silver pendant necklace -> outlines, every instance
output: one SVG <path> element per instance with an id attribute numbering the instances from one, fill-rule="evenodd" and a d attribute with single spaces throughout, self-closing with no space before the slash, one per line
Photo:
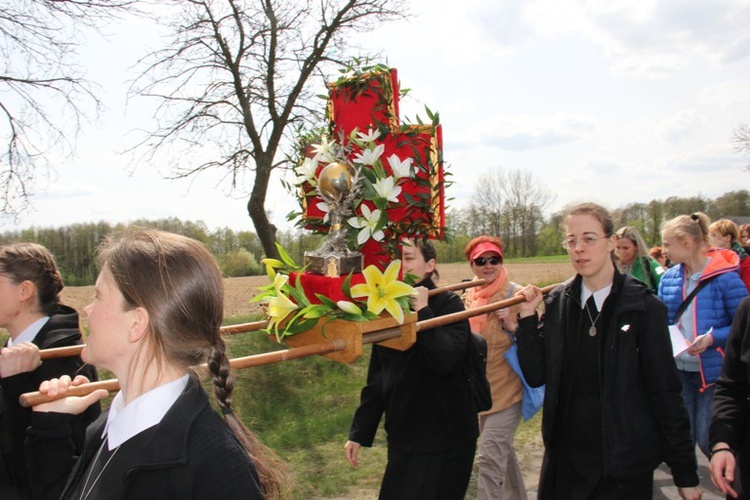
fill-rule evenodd
<path id="1" fill-rule="evenodd" d="M 592 337 L 596 336 L 597 334 L 596 322 L 597 322 L 602 313 L 600 310 L 596 317 L 597 318 L 593 318 L 588 307 L 588 301 L 585 305 L 585 309 L 591 322 L 591 326 L 588 330 L 588 334 Z"/>
<path id="2" fill-rule="evenodd" d="M 110 456 L 95 478 L 87 492 L 86 490 L 94 468 L 108 439 L 105 438 L 97 452 L 94 458 L 83 486 L 79 500 L 84 500 L 88 498 L 97 483 L 119 449 L 119 446 L 115 448 L 114 452 Z"/>

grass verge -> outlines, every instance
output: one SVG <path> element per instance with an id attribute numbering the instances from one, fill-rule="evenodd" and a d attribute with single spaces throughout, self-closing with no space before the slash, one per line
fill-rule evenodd
<path id="1" fill-rule="evenodd" d="M 345 460 L 343 449 L 354 412 L 358 406 L 360 392 L 365 383 L 369 360 L 370 346 L 365 346 L 365 355 L 354 363 L 346 365 L 318 356 L 249 369 L 236 371 L 234 405 L 247 425 L 286 461 L 295 478 L 294 498 L 375 498 L 387 459 L 387 452 L 384 429 L 379 430 L 373 447 L 360 450 L 360 467 L 354 470 Z M 540 420 L 539 415 L 527 422 L 522 422 L 516 434 L 516 447 L 528 488 L 535 489 L 541 452 Z M 260 332 L 232 336 L 228 341 L 228 352 L 231 357 L 247 356 L 279 349 L 279 345 Z M 467 498 L 476 498 L 476 480 L 473 476 Z M 258 318 L 232 318 L 227 325 L 251 321 Z"/>

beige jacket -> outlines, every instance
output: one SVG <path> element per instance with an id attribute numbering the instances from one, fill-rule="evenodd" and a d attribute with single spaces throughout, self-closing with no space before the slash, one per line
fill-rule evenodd
<path id="1" fill-rule="evenodd" d="M 486 415 L 506 409 L 514 404 L 522 401 L 523 393 L 523 387 L 521 381 L 504 358 L 504 353 L 510 348 L 512 341 L 503 328 L 503 325 L 495 312 L 490 312 L 484 330 L 480 332 L 473 332 L 481 335 L 486 339 L 488 347 L 487 372 L 487 377 L 490 385 L 493 403 L 492 407 L 487 411 L 479 414 Z M 504 321 L 505 328 L 514 333 L 517 327 L 518 305 L 510 308 L 508 317 Z M 516 285 L 516 292 L 521 286 L 507 280 L 503 287 L 496 293 L 490 303 L 507 299 L 511 286 Z"/>

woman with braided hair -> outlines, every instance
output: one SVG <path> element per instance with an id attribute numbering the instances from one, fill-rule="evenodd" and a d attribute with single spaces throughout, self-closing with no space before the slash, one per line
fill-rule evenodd
<path id="1" fill-rule="evenodd" d="M 112 401 L 109 411 L 88 428 L 84 451 L 75 463 L 68 449 L 68 437 L 63 430 L 70 415 L 79 412 L 108 394 L 103 389 L 83 397 L 69 397 L 36 406 L 26 446 L 38 456 L 56 456 L 59 463 L 34 463 L 29 470 L 55 476 L 62 482 L 69 475 L 61 498 L 188 499 L 280 498 L 286 493 L 285 467 L 241 422 L 231 407 L 234 380 L 220 333 L 223 311 L 223 280 L 213 257 L 201 243 L 181 235 L 141 229 L 106 243 L 100 252 L 100 271 L 94 300 L 86 309 L 90 333 L 82 358 L 117 375 L 121 389 Z M 222 418 L 215 412 L 191 367 L 207 361 Z M 69 386 L 86 382 L 83 376 L 70 380 L 67 376 L 42 383 L 39 390 L 52 396 L 65 393 Z"/>
<path id="2" fill-rule="evenodd" d="M 97 371 L 91 366 L 85 366 L 79 356 L 47 360 L 42 365 L 39 350 L 82 344 L 78 313 L 73 309 L 60 303 L 59 293 L 64 286 L 54 258 L 44 246 L 33 243 L 10 243 L 0 247 L 0 326 L 8 331 L 10 337 L 0 351 L 0 497 L 38 498 L 46 488 L 42 484 L 30 482 L 26 471 L 24 446 L 25 430 L 29 426 L 32 414 L 31 410 L 20 406 L 18 400 L 22 393 L 36 390 L 42 382 L 50 378 L 81 373 L 95 381 Z M 80 452 L 83 445 L 86 427 L 100 415 L 100 404 L 95 404 L 71 421 L 71 446 Z"/>

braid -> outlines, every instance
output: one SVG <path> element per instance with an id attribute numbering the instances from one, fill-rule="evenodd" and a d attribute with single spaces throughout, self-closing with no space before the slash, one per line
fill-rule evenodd
<path id="1" fill-rule="evenodd" d="M 17 284 L 27 280 L 32 282 L 36 288 L 36 300 L 39 310 L 44 314 L 50 316 L 54 315 L 60 302 L 59 293 L 63 288 L 63 283 L 53 255 L 43 246 L 35 243 L 23 242 L 3 245 L 0 249 L 0 272 L 7 275 Z"/>
<path id="2" fill-rule="evenodd" d="M 231 405 L 234 382 L 234 377 L 226 353 L 226 346 L 222 338 L 218 335 L 218 340 L 214 345 L 208 363 L 208 367 L 212 378 L 214 389 L 218 404 L 221 409 L 227 424 L 241 443 L 255 467 L 264 496 L 268 499 L 282 499 L 288 496 L 288 487 L 291 483 L 285 463 L 269 448 L 262 443 L 242 422 Z"/>
<path id="3" fill-rule="evenodd" d="M 64 287 L 63 281 L 58 269 L 53 262 L 52 266 L 45 266 L 45 275 L 49 276 L 48 288 L 41 288 L 44 286 L 44 282 L 40 282 L 37 286 L 42 285 L 42 287 L 38 288 L 40 307 L 44 313 L 50 316 L 54 314 L 60 302 L 59 294 Z"/>
<path id="4" fill-rule="evenodd" d="M 229 361 L 226 355 L 226 345 L 220 337 L 219 341 L 215 344 L 208 362 L 209 369 L 212 376 L 212 380 L 217 401 L 222 411 L 226 413 L 231 411 L 232 396 L 234 385 L 234 376 L 230 368 Z"/>

